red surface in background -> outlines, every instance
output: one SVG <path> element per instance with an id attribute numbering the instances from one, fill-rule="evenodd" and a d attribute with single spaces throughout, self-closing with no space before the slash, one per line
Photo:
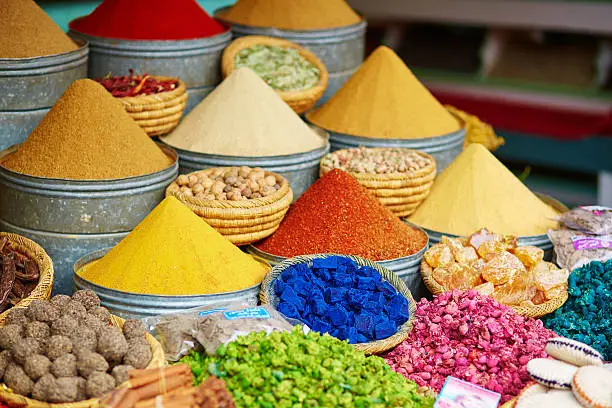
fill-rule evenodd
<path id="1" fill-rule="evenodd" d="M 580 111 L 507 101 L 497 99 L 459 95 L 449 92 L 433 91 L 434 95 L 443 103 L 454 106 L 478 117 L 496 128 L 523 133 L 540 135 L 565 140 L 575 140 L 598 135 L 605 135 L 612 138 L 612 110 L 606 113 L 591 113 Z"/>

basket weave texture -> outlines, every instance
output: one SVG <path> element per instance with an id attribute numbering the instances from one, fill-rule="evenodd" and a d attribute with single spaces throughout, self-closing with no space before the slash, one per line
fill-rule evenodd
<path id="1" fill-rule="evenodd" d="M 384 205 L 395 215 L 399 217 L 406 217 L 412 214 L 428 196 L 432 185 L 436 176 L 436 166 L 435 159 L 428 154 L 423 152 L 412 150 L 422 157 L 427 159 L 431 162 L 428 166 L 414 171 L 402 173 L 376 174 L 349 172 L 361 185 L 365 187 Z M 325 165 L 325 156 L 320 164 L 320 176 L 322 176 L 334 168 Z M 328 156 L 335 155 L 345 149 L 343 149 L 328 154 Z M 388 148 L 368 148 L 368 150 L 384 150 Z M 404 149 L 408 152 L 412 149 Z"/>
<path id="2" fill-rule="evenodd" d="M 49 300 L 52 291 L 54 279 L 54 271 L 51 259 L 42 247 L 31 240 L 16 234 L 0 232 L 0 239 L 6 237 L 12 248 L 36 262 L 38 266 L 40 274 L 39 281 L 37 285 L 30 295 L 22 300 L 13 307 L 17 308 L 22 308 L 26 307 L 34 300 Z M 0 326 L 3 325 L 11 309 L 0 314 Z"/>
<path id="3" fill-rule="evenodd" d="M 356 349 L 362 351 L 366 354 L 378 354 L 393 348 L 408 338 L 414 324 L 416 308 L 416 303 L 411 293 L 405 283 L 393 272 L 371 261 L 360 257 L 349 255 L 325 254 L 319 254 L 315 255 L 306 255 L 290 258 L 273 267 L 263 280 L 260 292 L 260 301 L 264 304 L 268 304 L 275 308 L 277 307 L 279 300 L 274 290 L 274 283 L 280 276 L 284 270 L 291 266 L 303 263 L 307 263 L 311 265 L 313 259 L 321 258 L 325 258 L 329 256 L 340 256 L 348 258 L 354 261 L 358 266 L 369 266 L 377 270 L 383 278 L 393 285 L 408 301 L 410 316 L 409 320 L 402 325 L 395 334 L 385 339 L 366 343 L 351 344 Z"/>
<path id="4" fill-rule="evenodd" d="M 0 390 L 0 400 L 6 403 L 10 406 L 28 407 L 35 408 L 96 408 L 100 407 L 100 400 L 95 398 L 72 403 L 48 403 L 34 400 L 12 392 L 7 389 L 4 384 Z M 146 333 L 146 339 L 151 347 L 152 355 L 151 360 L 146 368 L 150 369 L 162 367 L 166 365 L 166 358 L 161 344 L 150 334 Z M 115 315 L 111 315 L 111 321 L 114 326 L 122 328 L 125 320 Z"/>
<path id="5" fill-rule="evenodd" d="M 224 50 L 221 63 L 222 67 L 222 74 L 224 78 L 230 75 L 235 69 L 235 56 L 242 50 L 257 45 L 266 45 L 284 48 L 290 48 L 297 49 L 300 55 L 319 69 L 320 73 L 319 82 L 309 89 L 294 91 L 275 91 L 296 113 L 300 114 L 310 110 L 323 95 L 328 85 L 329 75 L 327 69 L 320 59 L 313 53 L 305 48 L 295 43 L 283 39 L 263 36 L 244 36 L 235 40 Z"/>
<path id="6" fill-rule="evenodd" d="M 125 109 L 138 124 L 151 137 L 166 134 L 173 130 L 178 124 L 182 116 L 187 103 L 188 96 L 186 86 L 184 82 L 178 79 L 178 86 L 173 90 L 156 94 L 117 98 L 123 105 Z M 157 80 L 162 81 L 176 79 L 175 78 L 160 76 L 152 76 Z"/>
<path id="7" fill-rule="evenodd" d="M 544 316 L 553 312 L 564 304 L 568 297 L 567 290 L 561 294 L 561 295 L 541 304 L 532 306 L 508 305 L 520 315 L 529 318 L 538 318 Z M 421 263 L 421 274 L 424 282 L 429 291 L 434 295 L 436 295 L 450 290 L 439 284 L 433 277 L 433 268 L 423 259 Z"/>
<path id="8" fill-rule="evenodd" d="M 283 219 L 293 199 L 293 193 L 287 180 L 278 174 L 266 171 L 265 176 L 275 176 L 280 185 L 280 189 L 268 196 L 259 198 L 239 201 L 223 200 L 207 200 L 186 195 L 180 192 L 180 188 L 176 181 L 170 184 L 166 190 L 166 196 L 174 196 L 220 233 L 236 245 L 246 245 L 263 239 L 274 233 Z M 216 170 L 216 168 L 211 168 L 194 172 L 188 175 L 206 175 Z M 240 169 L 237 167 L 229 167 L 223 169 Z"/>

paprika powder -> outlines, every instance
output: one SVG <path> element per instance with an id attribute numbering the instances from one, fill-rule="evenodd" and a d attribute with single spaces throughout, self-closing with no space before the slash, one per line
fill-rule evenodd
<path id="1" fill-rule="evenodd" d="M 408 225 L 392 214 L 348 173 L 335 169 L 327 173 L 310 187 L 291 207 L 275 233 L 255 246 L 261 250 L 279 256 L 290 257 L 309 254 L 330 253 L 357 255 L 374 261 L 389 260 L 411 255 L 422 249 L 427 243 L 427 236 L 421 231 Z"/>
<path id="2" fill-rule="evenodd" d="M 101 37 L 131 40 L 183 40 L 209 37 L 225 32 L 226 28 L 207 14 L 205 10 L 200 7 L 195 0 L 139 0 L 105 0 L 90 14 L 72 21 L 69 25 L 70 29 L 84 34 Z"/>

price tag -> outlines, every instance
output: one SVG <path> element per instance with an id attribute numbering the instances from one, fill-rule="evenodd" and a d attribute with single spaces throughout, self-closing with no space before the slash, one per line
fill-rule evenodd
<path id="1" fill-rule="evenodd" d="M 433 408 L 497 408 L 501 398 L 500 394 L 461 380 L 448 376 Z"/>

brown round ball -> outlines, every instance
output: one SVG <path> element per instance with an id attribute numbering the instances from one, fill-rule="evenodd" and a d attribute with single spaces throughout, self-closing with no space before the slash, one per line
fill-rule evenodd
<path id="1" fill-rule="evenodd" d="M 136 337 L 144 337 L 146 333 L 145 327 L 142 321 L 137 319 L 129 319 L 125 321 L 123 328 L 123 332 L 126 339 L 130 339 Z"/>
<path id="2" fill-rule="evenodd" d="M 91 329 L 96 333 L 101 329 L 107 326 L 107 324 L 103 323 L 99 318 L 90 313 L 89 313 L 81 319 L 81 326 L 87 327 Z"/>
<path id="3" fill-rule="evenodd" d="M 64 355 L 72 352 L 72 343 L 69 337 L 56 335 L 50 337 L 47 343 L 47 348 L 46 353 L 47 357 L 53 361 L 58 358 Z"/>
<path id="4" fill-rule="evenodd" d="M 52 323 L 51 330 L 52 335 L 60 335 L 70 337 L 77 331 L 79 324 L 77 320 L 73 317 L 69 315 L 63 315 Z"/>
<path id="5" fill-rule="evenodd" d="M 115 380 L 117 385 L 119 385 L 129 380 L 129 371 L 135 368 L 129 365 L 118 365 L 113 368 L 111 374 Z"/>
<path id="6" fill-rule="evenodd" d="M 0 382 L 3 377 L 6 369 L 9 364 L 13 361 L 11 352 L 9 350 L 5 350 L 1 352 L 0 353 Z"/>
<path id="7" fill-rule="evenodd" d="M 109 365 L 105 358 L 100 354 L 88 351 L 82 351 L 77 358 L 77 369 L 79 373 L 82 377 L 87 378 L 94 372 L 98 371 L 105 372 L 109 369 Z"/>
<path id="8" fill-rule="evenodd" d="M 62 315 L 67 315 L 72 317 L 77 320 L 81 320 L 86 316 L 87 312 L 84 305 L 79 302 L 74 300 L 70 300 L 66 306 L 62 310 Z"/>
<path id="9" fill-rule="evenodd" d="M 75 355 L 71 354 L 65 354 L 55 360 L 52 364 L 50 368 L 50 372 L 57 378 L 68 377 L 74 377 L 78 375 L 77 368 L 77 359 Z"/>
<path id="10" fill-rule="evenodd" d="M 6 369 L 4 377 L 4 383 L 11 389 L 16 393 L 22 395 L 26 396 L 30 394 L 34 385 L 34 383 L 28 376 L 25 372 L 22 367 L 12 363 Z"/>
<path id="11" fill-rule="evenodd" d="M 89 311 L 95 308 L 100 306 L 100 300 L 94 291 L 90 290 L 79 290 L 72 295 L 72 300 L 79 302 L 84 306 L 87 311 Z"/>
<path id="12" fill-rule="evenodd" d="M 46 374 L 48 374 L 52 363 L 46 356 L 39 354 L 35 354 L 28 357 L 25 362 L 24 367 L 25 372 L 32 380 L 37 381 Z"/>
<path id="13" fill-rule="evenodd" d="M 97 344 L 97 338 L 96 333 L 93 329 L 88 327 L 84 325 L 82 325 L 72 334 L 71 338 L 75 349 L 83 349 L 91 351 L 95 351 Z"/>
<path id="14" fill-rule="evenodd" d="M 0 347 L 4 350 L 11 349 L 16 342 L 22 338 L 23 330 L 22 326 L 14 324 L 11 324 L 0 327 Z"/>
<path id="15" fill-rule="evenodd" d="M 51 388 L 48 393 L 48 401 L 52 403 L 61 403 L 72 402 L 76 401 L 77 393 L 78 381 L 78 377 L 64 377 L 56 379 L 55 383 L 55 387 Z"/>
<path id="16" fill-rule="evenodd" d="M 77 394 L 76 401 L 81 401 L 87 399 L 86 386 L 86 379 L 85 379 L 81 377 L 76 377 L 77 379 Z"/>
<path id="17" fill-rule="evenodd" d="M 43 322 L 36 321 L 32 321 L 27 323 L 24 327 L 24 337 L 30 337 L 46 341 L 50 336 L 50 328 L 48 324 Z"/>
<path id="18" fill-rule="evenodd" d="M 39 354 L 43 351 L 40 343 L 37 339 L 33 338 L 26 338 L 18 341 L 14 344 L 11 350 L 12 356 L 14 361 L 23 366 L 30 355 L 35 354 Z"/>
<path id="19" fill-rule="evenodd" d="M 88 378 L 86 384 L 86 388 L 87 396 L 91 398 L 95 398 L 100 397 L 114 389 L 116 385 L 115 380 L 112 376 L 106 373 L 102 372 L 93 372 Z"/>
<path id="20" fill-rule="evenodd" d="M 137 345 L 129 345 L 128 351 L 123 360 L 123 364 L 130 365 L 138 369 L 142 369 L 146 368 L 152 357 L 152 353 L 149 345 L 145 345 L 147 346 L 135 344 Z"/>
<path id="21" fill-rule="evenodd" d="M 32 320 L 41 321 L 41 322 L 50 323 L 54 321 L 59 318 L 59 314 L 58 310 L 47 301 L 36 299 L 30 303 L 27 309 L 26 316 Z"/>
<path id="22" fill-rule="evenodd" d="M 134 337 L 127 340 L 128 342 L 128 346 L 135 345 L 142 345 L 151 347 L 145 336 L 141 337 Z"/>
<path id="23" fill-rule="evenodd" d="M 32 398 L 38 401 L 47 402 L 48 400 L 48 394 L 51 389 L 55 387 L 55 383 L 56 379 L 52 374 L 46 374 L 37 381 L 33 387 L 32 392 Z"/>
<path id="24" fill-rule="evenodd" d="M 59 294 L 51 298 L 49 302 L 55 307 L 59 310 L 61 310 L 65 307 L 67 306 L 71 299 L 70 296 Z"/>
<path id="25" fill-rule="evenodd" d="M 12 324 L 23 325 L 27 324 L 30 320 L 25 313 L 27 312 L 26 308 L 12 308 L 9 312 L 5 324 L 7 325 Z"/>
<path id="26" fill-rule="evenodd" d="M 120 329 L 116 327 L 112 326 L 102 329 L 99 333 L 98 338 L 97 351 L 109 361 L 117 362 L 121 361 L 128 351 L 128 343 Z"/>
<path id="27" fill-rule="evenodd" d="M 103 323 L 107 325 L 111 325 L 111 317 L 110 313 L 107 308 L 101 307 L 95 307 L 89 312 L 96 317 Z"/>

